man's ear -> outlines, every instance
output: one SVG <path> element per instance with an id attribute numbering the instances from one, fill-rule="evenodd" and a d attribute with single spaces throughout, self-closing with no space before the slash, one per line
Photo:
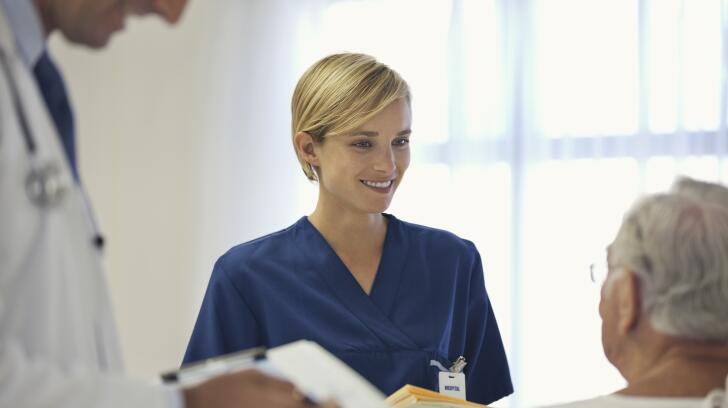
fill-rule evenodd
<path id="1" fill-rule="evenodd" d="M 626 335 L 636 327 L 641 317 L 641 297 L 639 280 L 635 273 L 630 270 L 625 270 L 623 276 L 616 282 L 614 287 L 617 303 L 618 322 L 617 329 L 620 334 Z"/>
<path id="2" fill-rule="evenodd" d="M 299 132 L 294 135 L 293 140 L 295 148 L 300 157 L 304 159 L 307 162 L 313 167 L 319 167 L 320 165 L 319 158 L 316 151 L 315 146 L 315 142 L 310 134 L 303 132 Z"/>
<path id="3" fill-rule="evenodd" d="M 178 22 L 186 6 L 187 0 L 152 0 L 151 4 L 154 11 L 163 17 L 168 23 L 173 24 Z"/>

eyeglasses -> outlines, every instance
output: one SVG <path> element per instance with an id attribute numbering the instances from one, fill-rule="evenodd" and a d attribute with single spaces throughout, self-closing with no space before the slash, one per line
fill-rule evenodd
<path id="1" fill-rule="evenodd" d="M 589 265 L 589 275 L 591 282 L 601 287 L 603 285 L 607 278 L 609 270 L 606 260 L 594 262 Z"/>

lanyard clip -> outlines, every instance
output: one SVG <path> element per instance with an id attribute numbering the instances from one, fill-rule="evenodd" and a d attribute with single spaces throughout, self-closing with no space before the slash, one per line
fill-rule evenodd
<path id="1" fill-rule="evenodd" d="M 466 360 L 463 356 L 459 356 L 450 368 L 449 371 L 453 373 L 460 373 L 467 364 Z"/>

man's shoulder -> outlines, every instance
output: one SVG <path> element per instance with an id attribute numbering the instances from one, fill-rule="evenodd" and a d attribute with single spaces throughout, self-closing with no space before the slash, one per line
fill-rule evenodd
<path id="1" fill-rule="evenodd" d="M 594 398 L 557 405 L 551 405 L 543 408 L 640 408 L 645 407 L 668 408 L 695 408 L 703 406 L 703 400 L 691 398 L 666 398 L 626 396 L 617 394 L 612 394 Z"/>

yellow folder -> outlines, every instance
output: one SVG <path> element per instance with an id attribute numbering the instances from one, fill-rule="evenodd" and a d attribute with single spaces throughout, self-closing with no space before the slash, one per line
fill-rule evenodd
<path id="1" fill-rule="evenodd" d="M 441 394 L 430 390 L 410 385 L 405 385 L 387 398 L 386 402 L 394 408 L 403 408 L 407 407 L 418 408 L 462 408 L 466 407 L 479 408 L 486 408 L 488 406 L 471 402 L 458 398 Z"/>

